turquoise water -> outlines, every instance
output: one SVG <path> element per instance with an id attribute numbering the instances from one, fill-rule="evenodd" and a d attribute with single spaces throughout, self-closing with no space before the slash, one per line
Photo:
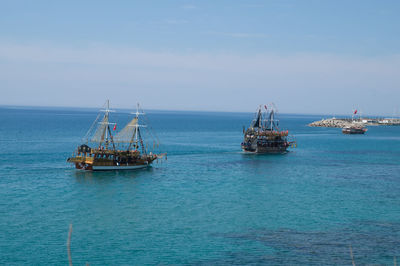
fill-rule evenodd
<path id="1" fill-rule="evenodd" d="M 323 117 L 299 115 L 280 115 L 281 124 L 295 136 L 299 146 L 288 154 L 281 156 L 241 154 L 242 126 L 249 124 L 254 114 L 243 113 L 149 112 L 148 119 L 163 144 L 162 149 L 168 153 L 168 160 L 157 164 L 147 170 L 121 172 L 76 172 L 66 161 L 98 114 L 94 110 L 8 108 L 2 107 L 0 111 L 0 148 L 2 152 L 0 167 L 0 264 L 39 264 L 64 265 L 68 262 L 66 244 L 69 223 L 73 224 L 71 252 L 74 265 L 82 265 L 88 261 L 91 265 L 156 264 L 239 264 L 265 264 L 350 265 L 349 244 L 353 249 L 356 264 L 392 264 L 394 256 L 400 257 L 400 127 L 371 127 L 365 136 L 342 135 L 340 129 L 310 128 L 305 125 Z M 118 124 L 127 121 L 128 115 L 120 112 L 117 117 Z"/>

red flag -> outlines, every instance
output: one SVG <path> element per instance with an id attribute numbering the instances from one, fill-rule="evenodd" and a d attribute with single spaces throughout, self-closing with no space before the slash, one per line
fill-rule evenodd
<path id="1" fill-rule="evenodd" d="M 116 129 L 117 124 L 115 124 L 113 128 L 113 131 L 117 130 Z"/>
<path id="2" fill-rule="evenodd" d="M 356 111 L 355 109 L 354 114 L 357 114 L 357 110 Z"/>
<path id="3" fill-rule="evenodd" d="M 267 111 L 267 106 L 265 104 L 264 106 Z"/>

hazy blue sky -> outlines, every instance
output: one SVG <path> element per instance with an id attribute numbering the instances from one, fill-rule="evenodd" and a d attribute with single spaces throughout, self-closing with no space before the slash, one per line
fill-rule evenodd
<path id="1" fill-rule="evenodd" d="M 357 108 L 368 114 L 392 114 L 395 108 L 400 109 L 400 1 L 341 1 L 337 0 L 327 1 L 153 1 L 5 1 L 0 2 L 0 105 L 84 106 L 101 106 L 107 97 L 115 107 L 132 108 L 138 100 L 146 108 L 184 110 L 253 111 L 258 104 L 275 102 L 280 112 L 346 114 Z"/>

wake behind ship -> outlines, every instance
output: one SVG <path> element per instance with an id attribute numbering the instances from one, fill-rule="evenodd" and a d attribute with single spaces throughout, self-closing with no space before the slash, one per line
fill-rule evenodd
<path id="1" fill-rule="evenodd" d="M 289 147 L 295 145 L 295 141 L 288 141 L 288 130 L 284 131 L 280 131 L 278 127 L 279 121 L 274 119 L 275 113 L 275 109 L 272 104 L 270 108 L 265 105 L 265 110 L 263 113 L 262 106 L 259 106 L 255 118 L 248 129 L 244 130 L 244 139 L 241 145 L 243 151 L 247 152 L 263 154 L 275 154 L 286 153 Z"/>
<path id="2" fill-rule="evenodd" d="M 113 136 L 112 132 L 116 130 L 116 123 L 109 122 L 110 114 L 109 101 L 107 101 L 106 108 L 102 120 L 98 122 L 100 114 L 86 135 L 86 142 L 78 147 L 73 156 L 67 159 L 67 162 L 74 164 L 76 169 L 93 171 L 110 170 L 129 170 L 149 167 L 154 160 L 161 158 L 167 154 L 154 154 L 148 151 L 142 137 L 141 129 L 147 126 L 139 124 L 139 115 L 144 114 L 139 112 L 139 104 L 134 117 L 123 129 Z M 94 134 L 92 134 L 93 129 L 96 124 L 98 124 Z M 113 125 L 113 130 L 109 127 Z"/>

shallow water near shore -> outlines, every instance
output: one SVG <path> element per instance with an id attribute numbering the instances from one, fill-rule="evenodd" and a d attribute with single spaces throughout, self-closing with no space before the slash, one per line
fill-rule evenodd
<path id="1" fill-rule="evenodd" d="M 370 127 L 366 135 L 344 135 L 337 128 L 310 128 L 305 125 L 323 117 L 308 115 L 279 115 L 280 125 L 295 136 L 298 146 L 285 155 L 254 155 L 241 153 L 242 127 L 248 125 L 253 117 L 251 113 L 166 112 L 158 111 L 148 112 L 148 121 L 162 143 L 161 150 L 168 153 L 168 160 L 156 163 L 147 170 L 104 172 L 78 172 L 65 162 L 97 116 L 97 111 L 68 109 L 4 108 L 0 110 L 0 146 L 2 153 L 0 164 L 0 264 L 64 264 L 68 262 L 66 244 L 69 223 L 73 224 L 71 249 L 73 264 L 80 265 L 88 262 L 92 265 L 117 264 L 218 264 L 262 264 L 351 265 L 349 245 L 352 247 L 356 264 L 393 264 L 393 256 L 400 257 L 400 127 Z M 117 126 L 129 121 L 128 113 L 116 113 Z"/>

